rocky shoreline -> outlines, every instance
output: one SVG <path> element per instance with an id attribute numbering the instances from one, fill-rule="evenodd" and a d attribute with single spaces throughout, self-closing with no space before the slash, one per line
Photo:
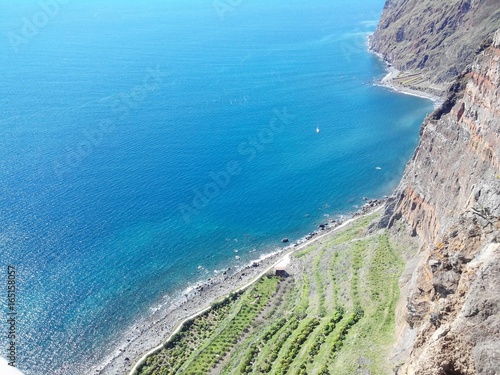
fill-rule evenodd
<path id="1" fill-rule="evenodd" d="M 206 281 L 197 284 L 170 305 L 160 317 L 154 320 L 132 328 L 124 337 L 117 349 L 105 359 L 103 363 L 87 372 L 88 375 L 122 375 L 129 374 L 135 365 L 143 356 L 164 343 L 170 336 L 182 323 L 187 318 L 207 309 L 215 301 L 222 298 L 232 292 L 248 285 L 251 281 L 256 279 L 269 270 L 287 254 L 306 246 L 310 243 L 332 232 L 356 218 L 372 212 L 376 209 L 381 208 L 386 201 L 387 197 L 380 199 L 369 199 L 364 197 L 365 204 L 348 218 L 332 219 L 318 225 L 318 229 L 291 243 L 288 238 L 284 238 L 280 241 L 287 246 L 251 262 L 239 269 L 227 269 Z M 413 90 L 396 84 L 393 79 L 398 76 L 399 72 L 379 54 L 370 49 L 370 51 L 383 60 L 387 66 L 388 73 L 378 84 L 395 91 L 432 100 L 437 108 L 442 104 L 443 98 L 424 91 Z"/>
<path id="2" fill-rule="evenodd" d="M 389 72 L 378 84 L 384 87 L 386 87 L 394 91 L 405 94 L 423 98 L 428 99 L 434 102 L 434 108 L 437 109 L 443 104 L 444 100 L 444 96 L 439 96 L 423 90 L 419 90 L 408 87 L 397 83 L 396 79 L 399 75 L 400 71 L 393 67 L 390 63 L 386 62 Z"/>
<path id="3" fill-rule="evenodd" d="M 347 225 L 357 218 L 371 213 L 382 208 L 386 201 L 386 196 L 382 199 L 372 199 L 364 198 L 365 204 L 350 216 L 336 220 L 332 219 L 318 225 L 318 229 L 285 247 L 261 257 L 238 269 L 229 268 L 203 282 L 197 284 L 185 292 L 162 312 L 161 316 L 151 321 L 135 326 L 127 331 L 123 337 L 121 342 L 113 352 L 106 357 L 102 363 L 87 371 L 87 375 L 125 375 L 130 373 L 138 361 L 156 348 L 162 345 L 182 324 L 185 320 L 209 308 L 212 303 L 226 296 L 230 293 L 245 288 L 271 270 L 273 266 L 286 256 L 291 253 L 307 246 L 311 243 L 320 239 Z"/>
<path id="4" fill-rule="evenodd" d="M 234 291 L 245 287 L 268 271 L 287 254 L 304 247 L 343 226 L 358 217 L 363 216 L 383 207 L 387 199 L 386 195 L 381 199 L 369 199 L 364 197 L 365 204 L 348 218 L 343 217 L 339 220 L 331 219 L 326 222 L 319 224 L 317 229 L 292 243 L 288 238 L 284 238 L 280 241 L 287 246 L 253 261 L 238 269 L 227 269 L 206 281 L 198 283 L 176 300 L 163 312 L 161 317 L 130 329 L 114 352 L 108 356 L 100 365 L 92 368 L 87 375 L 122 375 L 129 374 L 137 362 L 145 355 L 164 343 L 181 324 L 185 320 L 207 309 L 215 301 L 224 297 Z M 378 56 L 387 66 L 388 74 L 377 84 L 395 91 L 432 100 L 437 108 L 443 103 L 443 98 L 425 91 L 413 90 L 395 83 L 394 79 L 400 72 L 395 68 L 379 54 L 375 52 L 369 47 L 370 51 Z"/>
<path id="5" fill-rule="evenodd" d="M 375 84 L 381 86 L 394 91 L 405 94 L 419 97 L 423 98 L 428 99 L 434 102 L 434 108 L 437 109 L 443 104 L 445 96 L 444 91 L 441 96 L 421 88 L 417 89 L 406 86 L 398 83 L 396 79 L 400 75 L 401 71 L 397 69 L 379 53 L 375 52 L 370 45 L 368 47 L 369 51 L 376 55 L 386 66 L 387 71 L 387 75 L 382 79 Z"/>

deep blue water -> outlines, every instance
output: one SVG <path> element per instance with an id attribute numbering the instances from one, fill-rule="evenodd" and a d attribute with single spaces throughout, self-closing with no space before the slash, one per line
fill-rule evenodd
<path id="1" fill-rule="evenodd" d="M 377 197 L 391 193 L 417 143 L 420 123 L 433 104 L 423 99 L 393 93 L 372 83 L 384 75 L 384 65 L 366 50 L 367 33 L 374 31 L 384 0 L 318 1 L 243 1 L 230 9 L 214 7 L 227 1 L 73 1 L 47 9 L 35 1 L 0 1 L 0 6 L 0 266 L 15 265 L 18 271 L 18 366 L 28 374 L 82 374 L 88 369 L 88 363 L 101 359 L 120 337 L 119 333 L 193 281 L 209 277 L 215 269 L 237 265 L 233 250 L 238 249 L 243 263 L 277 247 L 282 237 L 300 238 L 328 216 L 348 213 L 362 203 L 362 196 Z M 5 356 L 5 339 L 2 333 L 0 355 Z M 6 295 L 0 293 L 3 313 Z M 201 264 L 207 272 L 196 270 Z"/>

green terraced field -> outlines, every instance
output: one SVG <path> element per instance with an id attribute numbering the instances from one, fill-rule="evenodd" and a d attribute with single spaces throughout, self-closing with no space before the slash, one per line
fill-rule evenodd
<path id="1" fill-rule="evenodd" d="M 403 266 L 400 254 L 405 249 L 398 249 L 388 233 L 383 231 L 368 233 L 367 228 L 378 216 L 372 215 L 359 219 L 346 228 L 314 243 L 292 257 L 294 271 L 289 278 L 264 277 L 246 291 L 232 295 L 217 304 L 209 311 L 189 322 L 158 352 L 150 356 L 138 371 L 138 375 L 193 374 L 350 374 L 357 373 L 382 374 L 391 372 L 386 356 L 394 339 L 395 306 L 399 296 L 398 282 Z"/>

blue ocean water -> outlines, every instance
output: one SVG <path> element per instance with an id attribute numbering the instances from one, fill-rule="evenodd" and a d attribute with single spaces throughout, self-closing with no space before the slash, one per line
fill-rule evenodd
<path id="1" fill-rule="evenodd" d="M 392 191 L 417 143 L 420 123 L 433 106 L 428 100 L 394 93 L 372 84 L 385 74 L 383 64 L 366 50 L 367 35 L 375 29 L 384 0 L 331 1 L 263 0 L 234 2 L 205 0 L 171 1 L 0 1 L 0 6 L 0 260 L 2 269 L 15 264 L 18 278 L 18 366 L 28 374 L 82 374 L 114 348 L 123 330 L 151 313 L 151 309 L 196 281 L 209 277 L 215 270 L 239 264 L 233 257 L 236 248 L 244 263 L 279 246 L 281 237 L 299 238 L 330 216 L 348 213 L 363 203 L 362 196 L 379 197 Z M 1 335 L 2 357 L 7 343 Z M 1 293 L 2 312 L 7 301 Z"/>

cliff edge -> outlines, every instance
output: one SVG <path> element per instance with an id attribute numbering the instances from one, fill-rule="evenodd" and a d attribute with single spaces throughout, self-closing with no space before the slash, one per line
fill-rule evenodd
<path id="1" fill-rule="evenodd" d="M 403 73 L 394 79 L 395 84 L 411 89 L 421 90 L 439 95 L 444 94 L 448 86 L 470 63 L 479 50 L 485 47 L 483 43 L 493 34 L 500 24 L 500 2 L 496 0 L 442 0 L 438 1 L 420 0 L 387 0 L 379 25 L 370 42 L 371 48 Z"/>
<path id="2" fill-rule="evenodd" d="M 458 45 L 456 51 L 480 51 L 470 59 L 458 62 L 455 69 L 465 66 L 447 92 L 445 103 L 425 120 L 422 126 L 419 145 L 407 166 L 403 179 L 385 207 L 385 216 L 379 225 L 394 228 L 403 226 L 409 236 L 415 237 L 420 243 L 420 251 L 407 263 L 413 265 L 399 284 L 403 292 L 397 314 L 399 344 L 395 351 L 395 374 L 439 375 L 446 374 L 500 374 L 500 30 L 487 36 L 474 47 L 475 39 L 471 37 L 468 46 Z M 376 51 L 382 34 L 398 33 L 399 25 L 405 24 L 423 38 L 428 34 L 430 38 L 440 34 L 427 27 L 429 20 L 422 16 L 413 27 L 399 11 L 408 10 L 414 5 L 417 11 L 431 2 L 406 0 L 387 2 L 374 45 Z M 474 14 L 488 13 L 485 19 L 491 21 L 489 6 L 499 1 L 451 1 L 435 2 L 431 9 L 442 16 L 451 9 L 450 3 L 460 4 L 460 12 L 480 7 Z M 402 66 L 426 70 L 415 63 L 422 51 L 405 58 L 402 49 L 386 46 L 380 50 L 389 61 Z M 447 80 L 453 73 L 450 60 L 445 59 L 444 66 L 439 68 L 433 81 Z M 447 48 L 434 48 L 425 63 L 439 60 L 439 53 L 445 55 L 453 47 L 453 43 Z M 439 28 L 444 35 L 443 42 L 455 40 L 443 28 Z M 474 28 L 469 30 L 471 36 L 482 34 L 485 30 L 481 25 L 479 31 Z M 476 25 L 485 24 L 476 18 Z"/>

